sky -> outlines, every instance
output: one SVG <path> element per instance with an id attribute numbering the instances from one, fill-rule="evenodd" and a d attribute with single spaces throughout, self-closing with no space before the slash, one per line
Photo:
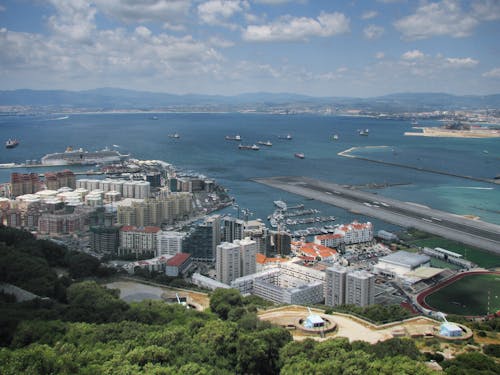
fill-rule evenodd
<path id="1" fill-rule="evenodd" d="M 320 96 L 369 97 L 401 92 L 442 92 L 459 95 L 470 94 L 478 95 L 500 93 L 500 0 L 353 0 L 349 1 L 319 0 L 0 0 L 0 90 L 27 89 L 51 89 L 84 90 L 102 87 L 110 87 L 179 94 L 192 93 L 230 95 L 253 92 L 284 92 Z"/>

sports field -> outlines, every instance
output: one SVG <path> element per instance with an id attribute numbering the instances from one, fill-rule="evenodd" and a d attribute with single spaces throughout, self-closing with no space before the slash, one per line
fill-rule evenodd
<path id="1" fill-rule="evenodd" d="M 500 274 L 484 274 L 482 275 L 472 275 L 466 276 L 447 286 L 429 295 L 425 298 L 425 302 L 434 309 L 445 313 L 472 316 L 486 315 L 488 313 L 492 313 L 500 310 Z M 488 307 L 488 298 L 489 300 L 489 310 Z"/>

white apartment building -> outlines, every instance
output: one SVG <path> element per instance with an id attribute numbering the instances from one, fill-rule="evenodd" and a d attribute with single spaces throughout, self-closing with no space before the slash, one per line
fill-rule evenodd
<path id="1" fill-rule="evenodd" d="M 157 234 L 160 230 L 160 227 L 150 226 L 143 227 L 127 226 L 123 226 L 120 230 L 120 245 L 118 251 L 120 255 L 135 254 L 138 256 L 147 253 L 157 254 Z"/>
<path id="2" fill-rule="evenodd" d="M 157 233 L 157 249 L 156 256 L 167 255 L 174 255 L 182 252 L 182 242 L 185 236 L 185 233 L 170 231 L 161 231 Z"/>
<path id="3" fill-rule="evenodd" d="M 347 304 L 351 304 L 361 306 L 366 306 L 374 303 L 375 292 L 374 285 L 375 275 L 363 270 L 349 271 L 348 268 L 337 265 L 326 269 L 326 290 L 325 305 L 330 306 L 337 306 Z"/>
<path id="4" fill-rule="evenodd" d="M 223 242 L 216 247 L 216 273 L 217 281 L 224 283 L 229 285 L 231 282 L 241 276 L 240 271 L 240 247 L 238 244 Z"/>
<path id="5" fill-rule="evenodd" d="M 346 304 L 352 304 L 357 305 L 363 307 L 374 303 L 375 292 L 374 287 L 375 276 L 367 271 L 361 270 L 357 270 L 348 273 L 346 277 Z"/>
<path id="6" fill-rule="evenodd" d="M 345 304 L 346 298 L 346 276 L 348 272 L 347 268 L 336 265 L 332 267 L 327 268 L 325 272 L 326 274 L 326 279 L 325 286 L 326 292 L 325 301 L 325 305 L 330 306 L 337 306 Z"/>
<path id="7" fill-rule="evenodd" d="M 314 304 L 321 303 L 324 299 L 324 288 L 325 274 L 320 271 L 310 269 L 306 267 L 291 263 L 283 263 L 274 268 L 270 268 L 260 272 L 238 278 L 231 283 L 231 287 L 238 289 L 243 294 L 253 294 L 270 301 L 277 303 L 304 304 Z"/>
<path id="8" fill-rule="evenodd" d="M 240 276 L 245 276 L 256 272 L 256 263 L 257 245 L 256 241 L 252 240 L 249 238 L 245 238 L 241 240 L 235 240 L 233 243 L 240 246 Z"/>
<path id="9" fill-rule="evenodd" d="M 372 241 L 373 239 L 373 226 L 371 222 L 361 223 L 355 221 L 349 224 L 342 225 L 336 228 L 333 234 L 319 235 L 314 237 L 314 243 L 333 248 L 337 248 L 343 244 L 347 245 Z"/>

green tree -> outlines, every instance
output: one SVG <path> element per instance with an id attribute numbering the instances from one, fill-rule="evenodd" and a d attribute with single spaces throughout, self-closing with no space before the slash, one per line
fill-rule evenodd
<path id="1" fill-rule="evenodd" d="M 67 290 L 67 297 L 69 305 L 64 315 L 65 319 L 74 321 L 93 322 L 101 323 L 102 322 L 109 322 L 122 320 L 124 316 L 124 312 L 129 309 L 129 305 L 119 299 L 117 291 L 107 289 L 94 282 L 88 281 L 72 284 Z"/>
<path id="2" fill-rule="evenodd" d="M 229 313 L 232 309 L 243 306 L 243 301 L 241 295 L 239 291 L 235 289 L 226 289 L 218 288 L 211 294 L 210 299 L 210 307 L 211 311 L 218 315 L 221 319 L 226 320 L 228 319 Z"/>

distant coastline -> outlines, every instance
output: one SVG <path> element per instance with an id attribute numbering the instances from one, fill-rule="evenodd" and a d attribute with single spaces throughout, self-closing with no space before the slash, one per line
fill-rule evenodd
<path id="1" fill-rule="evenodd" d="M 433 127 L 416 127 L 413 129 L 421 129 L 423 132 L 405 132 L 404 135 L 407 136 L 439 137 L 460 138 L 496 138 L 500 137 L 500 130 L 492 129 L 483 129 L 463 130 L 449 129 Z"/>

